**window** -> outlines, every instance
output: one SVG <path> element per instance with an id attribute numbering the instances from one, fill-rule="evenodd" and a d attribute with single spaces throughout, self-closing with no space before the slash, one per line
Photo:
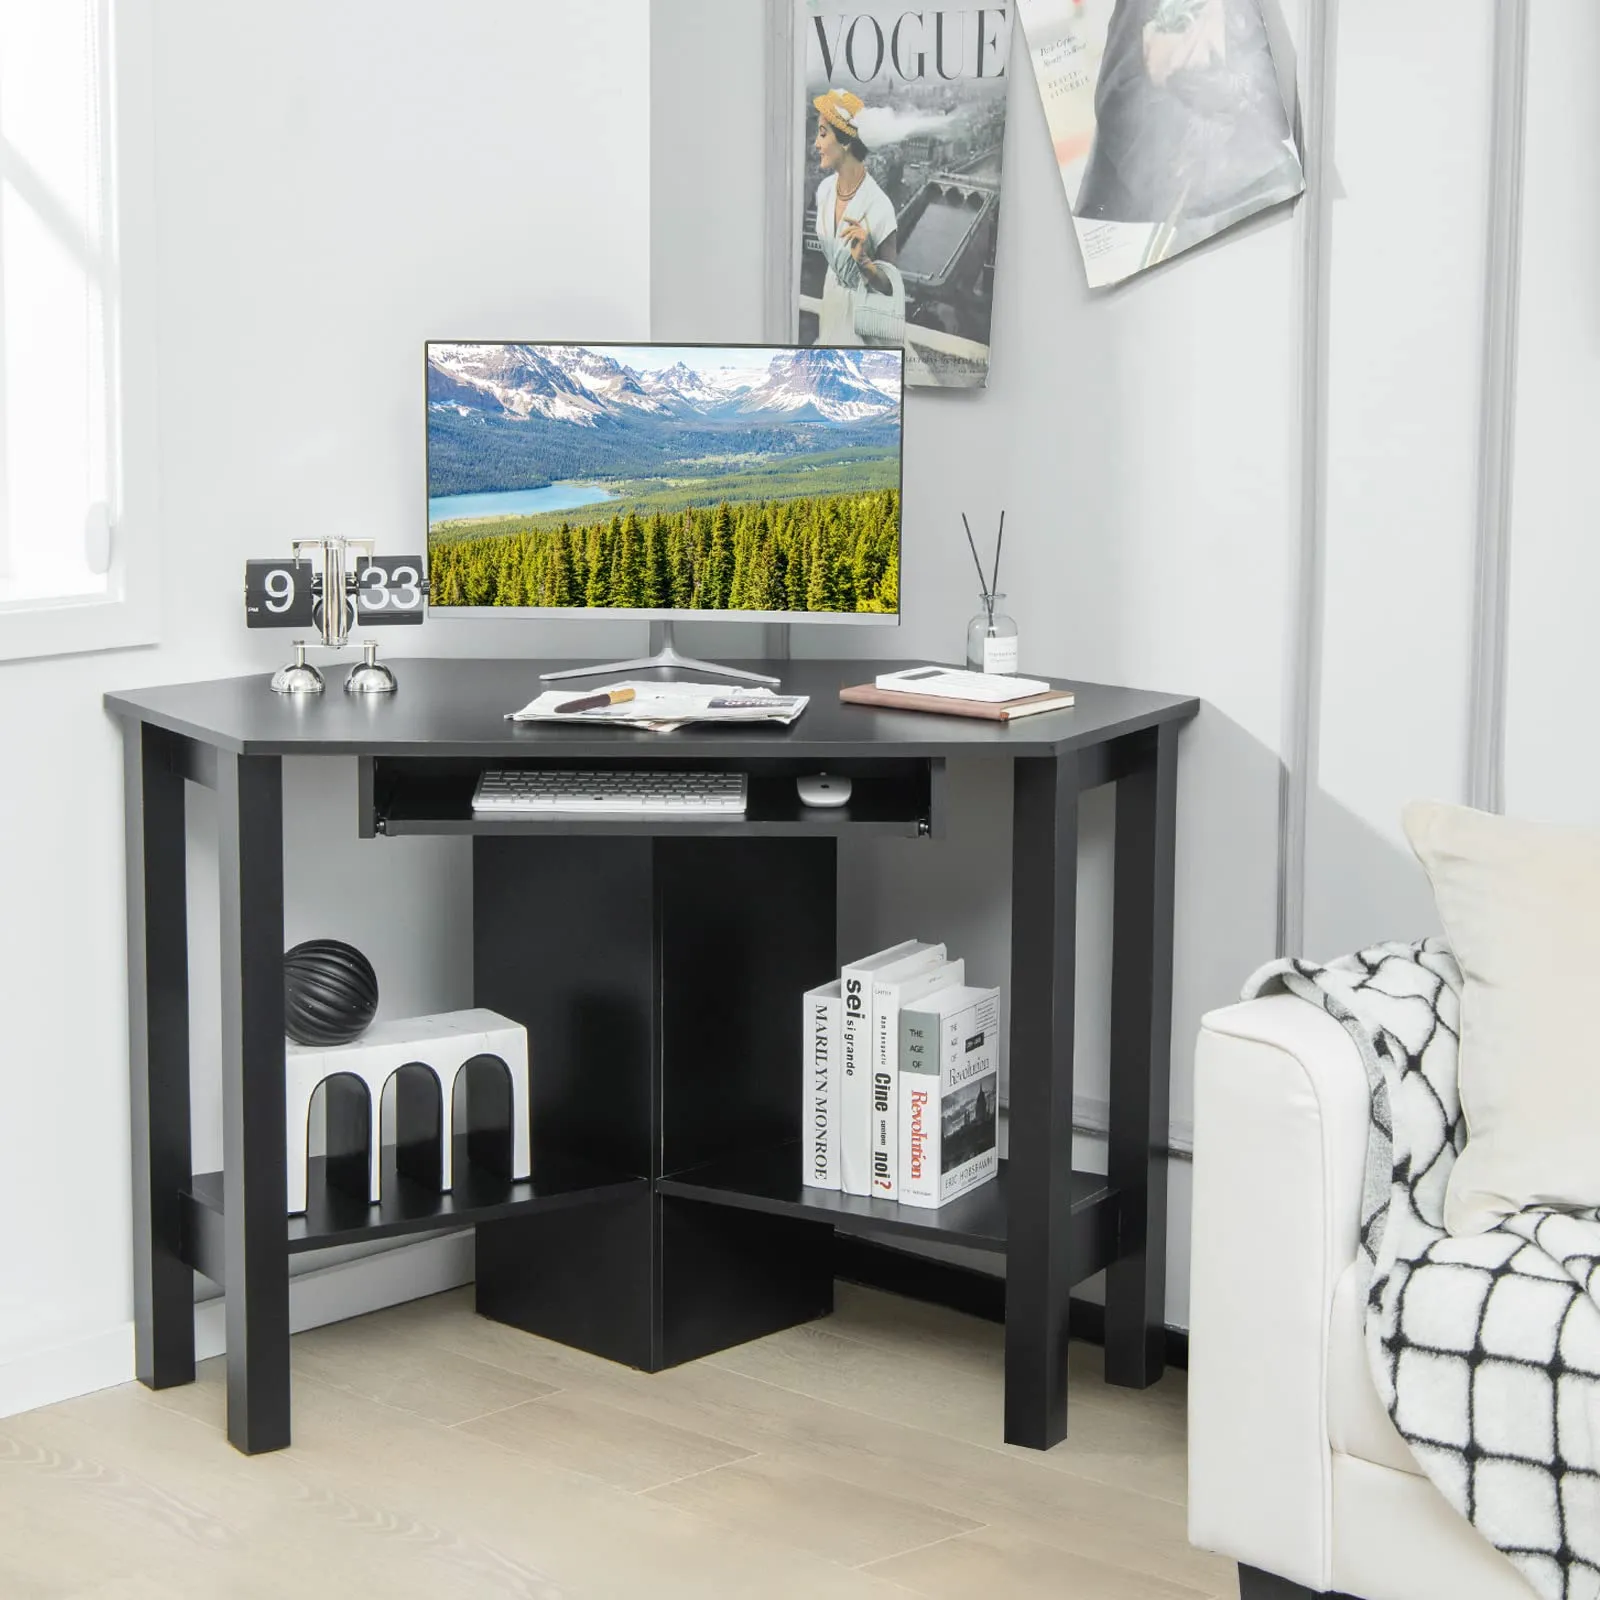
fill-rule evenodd
<path id="1" fill-rule="evenodd" d="M 142 235 L 151 229 L 148 0 L 0 0 L 0 657 L 40 655 L 148 642 L 154 638 L 153 420 L 148 408 L 124 405 L 128 393 L 152 394 L 151 363 L 134 321 L 152 317 L 150 298 L 140 295 Z"/>

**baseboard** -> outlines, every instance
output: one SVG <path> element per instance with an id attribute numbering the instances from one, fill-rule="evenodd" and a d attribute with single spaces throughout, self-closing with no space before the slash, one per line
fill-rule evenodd
<path id="1" fill-rule="evenodd" d="M 466 1232 L 425 1238 L 323 1269 L 297 1274 L 290 1282 L 290 1329 L 295 1334 L 457 1288 L 474 1280 L 474 1232 Z M 220 1296 L 196 1306 L 196 1358 L 203 1361 L 226 1352 L 225 1302 Z"/>
<path id="2" fill-rule="evenodd" d="M 836 1278 L 952 1309 L 1002 1324 L 1005 1317 L 1005 1278 L 836 1232 L 833 1265 Z M 1104 1345 L 1104 1306 L 1074 1297 L 1070 1302 L 1069 1325 L 1071 1338 Z M 1167 1366 L 1187 1371 L 1188 1331 L 1168 1326 L 1166 1330 L 1165 1359 Z"/>
<path id="3" fill-rule="evenodd" d="M 1073 1133 L 1105 1143 L 1109 1138 L 1109 1100 L 1079 1094 L 1073 1097 Z M 1173 1119 L 1169 1123 L 1167 1144 L 1164 1153 L 1175 1160 L 1193 1161 L 1193 1129 L 1191 1120 Z"/>
<path id="4" fill-rule="evenodd" d="M 133 1323 L 129 1321 L 70 1342 L 33 1351 L 0 1363 L 0 1419 L 130 1380 L 134 1371 Z"/>
<path id="5" fill-rule="evenodd" d="M 290 1286 L 290 1329 L 299 1332 L 453 1289 L 472 1280 L 474 1267 L 473 1234 L 469 1232 L 428 1238 L 296 1276 Z M 135 1375 L 133 1328 L 131 1320 L 89 1337 L 30 1353 L 0 1365 L 0 1418 L 131 1381 Z M 220 1296 L 195 1305 L 196 1355 L 201 1360 L 225 1353 L 225 1304 Z"/>

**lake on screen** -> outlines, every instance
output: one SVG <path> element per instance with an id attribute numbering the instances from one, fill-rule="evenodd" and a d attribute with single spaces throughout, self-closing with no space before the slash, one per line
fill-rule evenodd
<path id="1" fill-rule="evenodd" d="M 495 517 L 572 509 L 616 498 L 614 494 L 596 483 L 558 482 L 539 489 L 432 497 L 429 501 L 429 526 L 452 519 Z"/>

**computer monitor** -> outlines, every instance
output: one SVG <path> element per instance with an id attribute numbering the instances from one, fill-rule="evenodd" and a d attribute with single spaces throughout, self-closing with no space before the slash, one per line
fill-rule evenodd
<path id="1" fill-rule="evenodd" d="M 903 376 L 900 350 L 793 346 L 462 342 L 430 342 L 426 348 L 429 605 L 434 614 L 561 616 L 603 613 L 620 617 L 872 624 L 898 623 Z"/>

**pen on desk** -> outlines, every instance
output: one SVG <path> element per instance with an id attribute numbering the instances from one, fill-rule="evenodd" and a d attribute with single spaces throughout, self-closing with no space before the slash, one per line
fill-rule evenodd
<path id="1" fill-rule="evenodd" d="M 629 688 L 600 692 L 562 703 L 553 708 L 557 714 L 577 712 L 605 707 L 609 705 L 626 702 L 635 698 L 636 690 Z"/>

